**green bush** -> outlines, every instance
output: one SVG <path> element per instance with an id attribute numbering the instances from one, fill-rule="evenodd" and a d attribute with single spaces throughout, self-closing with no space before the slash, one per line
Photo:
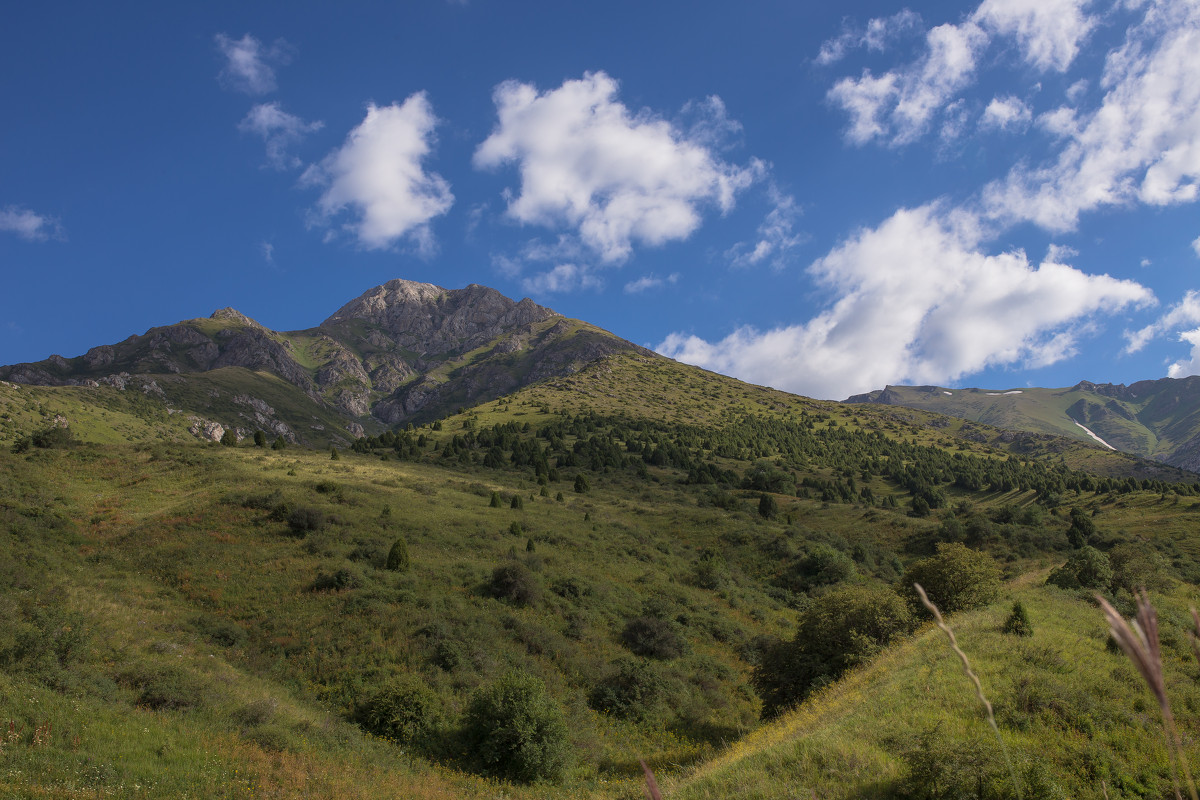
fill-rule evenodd
<path id="1" fill-rule="evenodd" d="M 117 682 L 137 691 L 137 705 L 156 711 L 190 709 L 202 705 L 203 687 L 194 675 L 171 665 L 138 664 L 125 668 L 117 677 Z"/>
<path id="2" fill-rule="evenodd" d="M 677 626 L 669 621 L 656 616 L 640 616 L 628 621 L 621 634 L 621 641 L 629 650 L 637 655 L 662 660 L 670 660 L 683 655 L 686 650 L 686 642 L 678 630 Z"/>
<path id="3" fill-rule="evenodd" d="M 363 576 L 355 570 L 348 568 L 341 568 L 332 573 L 319 572 L 310 587 L 310 591 L 316 592 L 329 591 L 342 591 L 361 587 L 363 583 Z"/>
<path id="4" fill-rule="evenodd" d="M 764 519 L 773 519 L 778 513 L 778 503 L 772 495 L 763 493 L 760 498 L 758 508 L 758 512 Z"/>
<path id="5" fill-rule="evenodd" d="M 763 717 L 772 718 L 801 700 L 814 690 L 836 679 L 847 669 L 869 659 L 895 639 L 910 632 L 916 626 L 908 604 L 893 591 L 883 586 L 848 585 L 836 588 L 813 601 L 801 615 L 795 636 L 791 641 L 779 642 L 762 653 L 761 662 L 753 671 L 752 682 L 763 702 Z"/>
<path id="6" fill-rule="evenodd" d="M 1141 588 L 1157 591 L 1164 591 L 1170 584 L 1168 577 L 1170 567 L 1166 559 L 1148 543 L 1140 542 L 1126 542 L 1117 545 L 1107 552 L 1113 573 L 1110 585 L 1113 591 L 1124 590 L 1131 593 Z"/>
<path id="7" fill-rule="evenodd" d="M 541 680 L 526 672 L 508 672 L 493 684 L 482 687 L 473 694 L 465 719 L 464 736 L 469 749 L 484 772 L 513 780 L 528 782 L 560 779 L 568 767 L 570 752 L 568 731 L 561 708 L 548 696 Z"/>
<path id="8" fill-rule="evenodd" d="M 1026 637 L 1033 635 L 1033 629 L 1026 610 L 1020 602 L 1016 601 L 1013 605 L 1012 610 L 1003 627 L 1003 631 L 1008 634 Z"/>
<path id="9" fill-rule="evenodd" d="M 486 593 L 493 598 L 518 606 L 535 606 L 541 597 L 541 589 L 536 577 L 522 564 L 514 562 L 496 568 L 486 586 Z"/>
<path id="10" fill-rule="evenodd" d="M 325 527 L 326 521 L 324 513 L 320 510 L 307 507 L 301 507 L 290 511 L 287 517 L 287 522 L 289 530 L 293 536 L 302 537 L 311 532 L 320 531 Z"/>
<path id="11" fill-rule="evenodd" d="M 909 595 L 911 604 L 916 608 L 920 602 L 911 587 L 915 583 L 920 584 L 932 601 L 944 615 L 987 604 L 997 597 L 1000 587 L 1000 570 L 990 555 L 967 548 L 963 543 L 938 543 L 936 554 L 912 564 L 902 578 L 902 591 Z"/>
<path id="12" fill-rule="evenodd" d="M 595 710 L 623 719 L 641 722 L 655 718 L 665 698 L 667 687 L 667 682 L 652 663 L 638 659 L 623 659 L 615 663 L 615 669 L 594 687 L 588 698 L 589 706 Z"/>
<path id="13" fill-rule="evenodd" d="M 406 542 L 403 537 L 399 537 L 393 544 L 389 551 L 385 564 L 386 570 L 403 572 L 409 568 L 410 562 Z"/>
<path id="14" fill-rule="evenodd" d="M 1079 589 L 1108 589 L 1113 581 L 1113 570 L 1107 555 L 1086 544 L 1077 550 L 1063 566 L 1051 571 L 1046 583 L 1070 590 Z"/>
<path id="15" fill-rule="evenodd" d="M 795 592 L 807 592 L 815 588 L 843 582 L 851 579 L 855 576 L 856 570 L 853 559 L 848 555 L 825 543 L 817 543 L 809 548 L 806 554 L 791 566 L 784 578 L 785 587 Z"/>
<path id="16" fill-rule="evenodd" d="M 439 698 L 429 687 L 415 677 L 405 676 L 390 681 L 376 690 L 357 706 L 355 713 L 355 721 L 366 730 L 378 736 L 407 744 L 421 741 L 436 730 L 441 714 Z"/>

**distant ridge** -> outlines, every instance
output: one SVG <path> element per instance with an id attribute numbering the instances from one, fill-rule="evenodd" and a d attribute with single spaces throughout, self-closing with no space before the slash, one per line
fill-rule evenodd
<path id="1" fill-rule="evenodd" d="M 1068 388 L 954 389 L 935 386 L 893 386 L 848 398 L 847 403 L 893 405 L 925 410 L 1014 430 L 1055 434 L 1088 441 L 1192 471 L 1200 471 L 1200 377 L 1192 376 L 1180 379 L 1165 378 L 1135 382 L 1129 385 L 1082 381 Z"/>

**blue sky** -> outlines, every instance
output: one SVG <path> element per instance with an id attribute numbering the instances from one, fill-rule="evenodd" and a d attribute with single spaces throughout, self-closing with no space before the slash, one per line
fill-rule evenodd
<path id="1" fill-rule="evenodd" d="M 477 282 L 544 304 L 690 363 L 799 393 L 836 399 L 896 382 L 1001 388 L 1135 380 L 1200 373 L 1200 0 L 985 0 L 975 7 L 956 3 L 612 2 L 605 4 L 429 0 L 404 3 L 19 4 L 8 10 L 0 40 L 0 263 L 7 301 L 0 312 L 0 364 L 67 355 L 229 305 L 281 331 L 312 326 L 370 287 L 398 277 L 454 288 Z"/>

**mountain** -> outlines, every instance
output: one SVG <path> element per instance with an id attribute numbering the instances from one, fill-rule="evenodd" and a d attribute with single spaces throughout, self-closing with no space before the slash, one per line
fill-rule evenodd
<path id="1" fill-rule="evenodd" d="M 1109 651 L 1093 590 L 1131 609 L 1130 587 L 1150 585 L 1161 613 L 1164 671 L 1185 742 L 1200 738 L 1200 705 L 1186 632 L 1200 574 L 1200 484 L 1195 473 L 1050 433 L 1018 432 L 902 406 L 837 404 L 752 385 L 657 356 L 595 328 L 475 286 L 457 292 L 397 281 L 370 291 L 309 331 L 275 333 L 233 311 L 158 329 L 80 357 L 7 368 L 0 396 L 0 796 L 423 798 L 641 797 L 644 758 L 670 798 L 997 796 L 1060 797 L 1098 797 L 1098 779 L 1116 796 L 1170 796 L 1171 773 L 1144 689 L 1122 655 Z M 935 627 L 918 624 L 910 572 L 949 550 L 980 570 L 943 570 L 943 587 L 990 574 L 999 595 L 949 617 L 993 705 L 1008 753 L 999 752 L 956 658 Z M 288 433 L 321 448 L 238 444 L 217 432 L 222 424 Z M 386 425 L 381 418 L 423 386 L 431 422 Z M 761 715 L 792 664 L 809 671 L 775 704 L 798 703 L 775 721 Z M 1035 632 L 1030 640 L 1002 632 L 1014 600 L 1023 603 Z M 802 626 L 840 619 L 844 600 L 864 621 L 799 639 Z M 350 448 L 328 450 L 334 431 L 371 426 Z M 1090 580 L 1087 591 L 1045 584 L 1051 571 Z M 885 643 L 870 632 L 892 612 L 903 634 Z M 347 410 L 366 386 L 367 415 Z"/>
<path id="2" fill-rule="evenodd" d="M 1164 378 L 1137 382 L 1130 385 L 1083 382 L 1068 388 L 1027 388 L 1003 390 L 951 389 L 934 386 L 889 386 L 882 390 L 850 397 L 846 403 L 891 405 L 925 410 L 1009 429 L 1064 436 L 1161 461 L 1193 472 L 1200 471 L 1200 377 L 1194 376 L 1181 379 Z"/>
<path id="3" fill-rule="evenodd" d="M 76 359 L 53 355 L 44 361 L 0 367 L 0 379 L 19 384 L 135 387 L 236 430 L 241 438 L 262 428 L 293 442 L 339 441 L 334 429 L 356 436 L 397 424 L 433 420 L 461 407 L 491 400 L 536 381 L 571 373 L 594 360 L 617 352 L 650 352 L 594 326 L 567 318 L 526 298 L 517 303 L 493 289 L 477 285 L 451 290 L 430 284 L 394 280 L 365 292 L 312 329 L 275 332 L 229 307 L 207 317 L 156 328 L 116 344 L 95 346 Z M 231 382 L 252 381 L 244 372 L 273 376 L 302 391 L 306 400 L 293 418 L 281 418 L 271 397 L 222 390 L 211 383 L 227 371 L 243 371 Z"/>

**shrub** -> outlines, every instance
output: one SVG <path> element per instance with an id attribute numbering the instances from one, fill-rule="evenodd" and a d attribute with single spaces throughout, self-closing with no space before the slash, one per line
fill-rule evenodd
<path id="1" fill-rule="evenodd" d="M 521 495 L 514 495 L 511 500 L 510 505 L 511 509 L 519 510 L 523 508 L 523 501 Z"/>
<path id="2" fill-rule="evenodd" d="M 718 553 L 711 549 L 706 549 L 701 555 L 694 568 L 693 581 L 696 586 L 703 589 L 716 590 L 722 587 L 728 579 L 728 571 L 725 559 Z"/>
<path id="3" fill-rule="evenodd" d="M 903 591 L 911 596 L 910 601 L 915 608 L 918 602 L 915 593 L 910 591 L 913 583 L 919 583 L 942 613 L 951 613 L 987 604 L 998 595 L 1000 587 L 1000 571 L 994 560 L 985 553 L 971 550 L 961 543 L 944 543 L 938 543 L 936 554 L 912 564 L 902 578 Z"/>
<path id="4" fill-rule="evenodd" d="M 394 543 L 389 551 L 385 564 L 385 568 L 390 571 L 405 571 L 409 568 L 410 562 L 406 543 L 403 537 L 399 537 Z"/>
<path id="5" fill-rule="evenodd" d="M 1023 605 L 1017 600 L 1013 605 L 1012 610 L 1003 627 L 1003 632 L 1010 634 L 1025 637 L 1033 636 L 1033 629 L 1027 613 Z"/>
<path id="6" fill-rule="evenodd" d="M 763 717 L 771 718 L 801 700 L 814 690 L 836 679 L 848 668 L 867 660 L 896 638 L 910 632 L 915 624 L 910 608 L 894 591 L 882 586 L 841 586 L 818 598 L 802 613 L 794 639 L 776 644 L 761 654 L 761 662 L 753 672 L 752 681 L 763 702 Z"/>
<path id="7" fill-rule="evenodd" d="M 764 519 L 773 519 L 778 513 L 778 506 L 777 502 L 773 496 L 769 494 L 763 493 L 760 498 L 758 508 L 758 512 Z"/>
<path id="8" fill-rule="evenodd" d="M 465 736 L 469 748 L 485 772 L 518 781 L 558 780 L 568 767 L 570 748 L 568 731 L 561 708 L 547 695 L 543 682 L 531 674 L 513 671 L 508 673 L 495 682 L 476 691 L 471 700 L 465 719 Z"/>
<path id="9" fill-rule="evenodd" d="M 577 476 L 574 482 L 574 491 L 577 493 L 586 493 L 590 487 L 586 477 L 581 473 L 577 475 Z"/>
<path id="10" fill-rule="evenodd" d="M 220 441 L 221 445 L 235 447 L 238 443 L 237 433 L 231 428 L 224 431 Z"/>
<path id="11" fill-rule="evenodd" d="M 254 438 L 254 443 L 256 447 L 262 448 L 266 446 L 266 435 L 261 429 L 255 431 Z"/>
<path id="12" fill-rule="evenodd" d="M 171 665 L 160 665 L 138 664 L 124 670 L 118 677 L 118 682 L 137 691 L 137 705 L 154 710 L 184 710 L 199 706 L 202 701 L 203 690 L 197 679 L 191 674 Z"/>
<path id="13" fill-rule="evenodd" d="M 615 663 L 615 669 L 593 688 L 588 699 L 589 706 L 595 710 L 623 719 L 641 722 L 654 718 L 665 697 L 668 684 L 652 664 L 644 660 L 632 659 L 623 659 Z"/>
<path id="14" fill-rule="evenodd" d="M 499 493 L 495 491 L 492 491 L 490 496 L 489 507 L 494 508 L 498 508 L 502 507 L 502 505 Z"/>
<path id="15" fill-rule="evenodd" d="M 541 590 L 536 578 L 522 563 L 511 563 L 496 568 L 486 587 L 487 594 L 496 599 L 518 606 L 534 606 L 540 598 Z"/>
<path id="16" fill-rule="evenodd" d="M 846 554 L 827 544 L 819 543 L 812 546 L 804 556 L 795 563 L 785 576 L 785 587 L 796 592 L 806 592 L 814 588 L 843 582 L 853 578 L 856 571 L 853 559 Z"/>
<path id="17" fill-rule="evenodd" d="M 323 591 L 339 591 L 358 588 L 363 584 L 363 576 L 350 568 L 341 568 L 330 574 L 321 571 L 310 586 L 310 591 L 318 592 Z"/>
<path id="18" fill-rule="evenodd" d="M 311 532 L 319 531 L 324 528 L 326 521 L 324 513 L 320 510 L 306 507 L 300 507 L 290 511 L 287 517 L 287 524 L 293 536 L 302 537 Z"/>
<path id="19" fill-rule="evenodd" d="M 669 621 L 656 616 L 640 616 L 628 621 L 621 634 L 621 641 L 629 650 L 637 655 L 663 660 L 669 660 L 682 656 L 686 649 L 686 643 L 675 625 Z"/>
<path id="20" fill-rule="evenodd" d="M 1107 552 L 1113 572 L 1110 586 L 1114 591 L 1123 590 L 1131 593 L 1140 588 L 1161 591 L 1170 586 L 1167 577 L 1169 565 L 1165 558 L 1148 544 L 1139 542 L 1126 542 L 1115 546 Z"/>
<path id="21" fill-rule="evenodd" d="M 390 681 L 375 691 L 355 709 L 355 721 L 366 730 L 378 736 L 403 743 L 417 742 L 426 737 L 436 729 L 440 716 L 440 703 L 436 694 L 422 682 L 410 675 Z"/>
<path id="22" fill-rule="evenodd" d="M 1079 589 L 1107 589 L 1113 583 L 1113 570 L 1107 555 L 1085 544 L 1073 554 L 1064 565 L 1052 571 L 1048 577 L 1046 583 L 1070 590 Z"/>

